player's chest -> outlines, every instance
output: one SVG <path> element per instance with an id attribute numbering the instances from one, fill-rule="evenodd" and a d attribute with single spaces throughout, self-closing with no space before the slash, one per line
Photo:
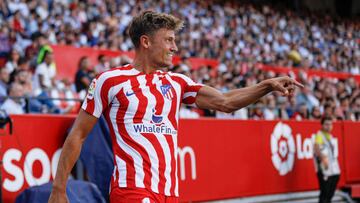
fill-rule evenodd
<path id="1" fill-rule="evenodd" d="M 145 75 L 141 75 L 143 76 L 134 77 L 125 82 L 123 86 L 116 96 L 120 103 L 120 107 L 126 108 L 128 111 L 133 112 L 146 111 L 146 109 L 159 109 L 157 110 L 168 108 L 166 107 L 177 105 L 181 97 L 182 92 L 182 88 L 180 84 L 173 81 L 170 77 L 160 76 L 157 75 L 152 77 L 149 77 Z"/>

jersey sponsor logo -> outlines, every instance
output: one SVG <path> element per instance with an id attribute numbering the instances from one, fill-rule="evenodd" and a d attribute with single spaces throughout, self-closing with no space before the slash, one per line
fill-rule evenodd
<path id="1" fill-rule="evenodd" d="M 155 133 L 166 134 L 177 135 L 177 131 L 169 127 L 164 124 L 158 125 L 152 123 L 146 124 L 140 123 L 142 124 L 133 124 L 134 130 L 137 133 Z"/>
<path id="2" fill-rule="evenodd" d="M 89 87 L 88 91 L 87 98 L 91 100 L 92 99 L 93 99 L 96 86 L 96 79 L 93 79 Z"/>
<path id="3" fill-rule="evenodd" d="M 174 96 L 174 90 L 170 84 L 167 84 L 160 86 L 161 92 L 164 97 L 170 100 L 172 100 L 172 99 Z"/>
<path id="4" fill-rule="evenodd" d="M 163 118 L 161 115 L 156 115 L 156 110 L 155 109 L 151 110 L 153 111 L 152 118 L 152 122 L 156 123 L 157 124 L 158 124 L 162 122 Z"/>
<path id="5" fill-rule="evenodd" d="M 274 166 L 278 171 L 281 176 L 283 176 L 292 171 L 294 165 L 295 155 L 295 142 L 292 134 L 292 130 L 289 125 L 280 122 L 276 124 L 276 125 L 271 136 L 271 146 L 272 158 L 272 162 Z"/>
<path id="6" fill-rule="evenodd" d="M 163 116 L 159 115 L 156 114 L 156 110 L 154 109 L 153 108 L 152 119 L 148 124 L 141 123 L 133 125 L 135 133 L 152 133 L 169 134 L 176 135 L 177 133 L 177 131 L 167 126 L 163 121 Z"/>

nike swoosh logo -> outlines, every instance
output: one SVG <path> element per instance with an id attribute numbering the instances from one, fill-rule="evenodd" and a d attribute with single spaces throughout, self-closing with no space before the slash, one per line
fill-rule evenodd
<path id="1" fill-rule="evenodd" d="M 135 92 L 126 92 L 126 96 L 128 97 L 135 94 Z"/>

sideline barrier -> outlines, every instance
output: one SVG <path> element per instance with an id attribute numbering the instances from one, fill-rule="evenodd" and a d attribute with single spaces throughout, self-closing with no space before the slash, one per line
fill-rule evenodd
<path id="1" fill-rule="evenodd" d="M 67 131 L 74 121 L 75 116 L 71 117 L 67 117 L 47 115 L 12 115 L 11 118 L 13 121 L 13 134 L 9 135 L 7 130 L 0 131 L 0 139 L 1 145 L 0 152 L 3 163 L 1 170 L 2 180 L 2 188 L 3 202 L 14 202 L 16 196 L 29 186 L 40 185 L 49 182 L 55 174 L 58 161 L 60 154 L 60 148 L 65 139 Z"/>
<path id="2" fill-rule="evenodd" d="M 319 122 L 307 121 L 300 122 L 294 121 L 243 121 L 239 120 L 191 119 L 180 120 L 178 158 L 178 170 L 181 201 L 189 201 L 212 200 L 228 198 L 312 190 L 318 188 L 312 157 L 312 135 L 317 132 L 320 127 Z M 12 116 L 14 127 L 14 135 L 7 135 L 5 131 L 0 131 L 1 150 L 1 157 L 3 161 L 2 175 L 3 179 L 2 191 L 5 202 L 12 202 L 19 193 L 29 186 L 45 183 L 53 178 L 60 153 L 60 148 L 65 138 L 66 133 L 74 120 L 75 116 L 23 115 L 21 116 Z M 341 187 L 348 183 L 360 183 L 360 160 L 359 155 L 360 135 L 360 123 L 344 122 L 335 122 L 333 133 L 335 135 L 342 173 L 339 185 Z"/>
<path id="3" fill-rule="evenodd" d="M 347 183 L 360 183 L 360 129 L 360 123 L 358 122 L 353 122 L 345 121 L 344 124 L 344 145 L 346 146 L 344 149 L 344 157 L 345 161 L 346 177 Z"/>

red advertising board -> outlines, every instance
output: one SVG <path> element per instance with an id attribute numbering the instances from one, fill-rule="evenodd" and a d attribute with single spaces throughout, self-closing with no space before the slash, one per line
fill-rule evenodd
<path id="1" fill-rule="evenodd" d="M 1 149 L 1 159 L 3 162 L 1 170 L 2 176 L 2 186 L 3 202 L 9 203 L 14 201 L 17 195 L 29 186 L 38 185 L 49 182 L 53 177 L 60 153 L 59 149 L 64 141 L 66 136 L 66 132 L 73 123 L 74 117 L 65 117 L 55 116 L 25 115 L 17 116 L 13 115 L 11 117 L 13 121 L 13 134 L 10 135 L 8 130 L 2 130 L 0 135 Z"/>
<path id="2" fill-rule="evenodd" d="M 360 183 L 360 123 L 356 122 L 352 122 L 346 121 L 344 123 L 344 162 L 346 173 L 345 172 L 347 184 L 348 183 Z"/>
<path id="3" fill-rule="evenodd" d="M 312 190 L 318 188 L 314 165 L 312 158 L 312 145 L 311 136 L 319 130 L 320 126 L 318 122 L 300 122 L 291 121 L 282 123 L 277 121 L 249 121 L 229 120 L 225 121 L 213 120 L 183 120 L 180 122 L 179 141 L 179 146 L 189 146 L 193 149 L 196 159 L 196 178 L 191 180 L 190 171 L 190 161 L 186 162 L 186 179 L 180 183 L 180 193 L 184 200 L 199 200 L 220 199 L 243 196 L 249 196 L 290 192 Z M 281 151 L 284 155 L 281 161 L 284 162 L 289 158 L 289 154 L 293 154 L 295 160 L 291 163 L 287 162 L 289 169 L 282 174 L 276 169 L 272 160 L 272 155 L 278 153 L 280 156 Z M 343 169 L 342 148 L 343 143 L 341 123 L 336 123 L 332 134 L 336 135 L 338 142 L 341 167 Z M 272 153 L 272 136 L 278 136 L 280 137 L 275 140 L 278 146 L 283 140 L 286 146 L 282 152 L 279 148 Z M 274 130 L 279 124 L 281 129 L 288 127 L 290 134 L 287 139 L 282 136 L 287 130 L 279 130 L 276 135 Z M 340 186 L 344 185 L 344 179 L 342 175 Z M 289 138 L 293 143 L 292 147 L 289 144 Z"/>
<path id="4" fill-rule="evenodd" d="M 305 121 L 301 122 L 291 121 L 282 122 L 278 121 L 251 121 L 229 120 L 199 119 L 195 120 L 180 120 L 178 159 L 178 173 L 180 181 L 180 191 L 181 201 L 198 201 L 281 193 L 312 190 L 318 188 L 312 157 L 312 135 L 317 132 L 321 125 L 317 122 Z M 2 191 L 5 202 L 12 202 L 19 193 L 29 186 L 48 182 L 53 177 L 59 156 L 61 147 L 67 132 L 75 117 L 43 116 L 13 116 L 14 126 L 14 135 L 1 134 L 0 138 L 1 144 L 1 158 L 4 162 L 2 170 L 3 180 Z M 336 138 L 337 148 L 342 174 L 339 186 L 344 186 L 349 180 L 353 183 L 360 182 L 360 162 L 358 157 L 359 151 L 360 137 L 356 135 L 360 132 L 359 123 L 339 122 L 334 124 L 333 134 Z"/>

